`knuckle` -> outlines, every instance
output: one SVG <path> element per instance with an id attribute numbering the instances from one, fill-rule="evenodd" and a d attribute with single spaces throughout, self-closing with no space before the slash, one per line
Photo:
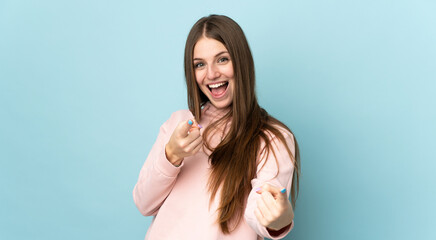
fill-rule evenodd
<path id="1" fill-rule="evenodd" d="M 183 149 L 185 150 L 187 146 L 188 145 L 186 141 L 182 140 L 181 140 L 179 144 L 181 144 L 179 146 Z"/>
<path id="2" fill-rule="evenodd" d="M 273 219 L 275 219 L 279 218 L 281 214 L 277 211 L 272 211 L 271 215 Z"/>
<path id="3" fill-rule="evenodd" d="M 264 220 L 263 221 L 262 219 L 261 224 L 266 227 L 269 225 L 268 221 Z"/>

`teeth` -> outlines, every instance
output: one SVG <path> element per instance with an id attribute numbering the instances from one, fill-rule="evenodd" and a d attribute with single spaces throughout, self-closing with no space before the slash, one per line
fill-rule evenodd
<path id="1" fill-rule="evenodd" d="M 210 89 L 211 88 L 217 88 L 226 84 L 225 82 L 221 82 L 223 83 L 212 84 L 208 85 Z"/>

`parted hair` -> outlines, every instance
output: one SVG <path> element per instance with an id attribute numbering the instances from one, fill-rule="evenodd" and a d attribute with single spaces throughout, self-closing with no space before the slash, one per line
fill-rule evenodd
<path id="1" fill-rule="evenodd" d="M 275 155 L 270 136 L 274 136 L 285 145 L 294 168 L 291 192 L 291 203 L 295 206 L 299 188 L 299 177 L 300 161 L 298 144 L 291 130 L 284 124 L 267 113 L 258 103 L 255 90 L 255 73 L 253 59 L 249 45 L 241 28 L 235 21 L 228 17 L 220 15 L 212 15 L 199 19 L 194 25 L 190 31 L 186 41 L 184 57 L 184 65 L 187 88 L 188 107 L 198 122 L 201 118 L 201 108 L 208 100 L 207 96 L 201 91 L 196 81 L 193 59 L 193 50 L 198 40 L 203 37 L 214 39 L 222 43 L 229 53 L 234 71 L 234 89 L 233 100 L 229 110 L 223 117 L 209 125 L 203 132 L 204 145 L 212 152 L 209 157 L 212 169 L 208 184 L 211 195 L 210 202 L 214 199 L 219 189 L 221 190 L 217 221 L 223 233 L 227 234 L 234 230 L 242 219 L 248 195 L 252 188 L 251 181 L 255 177 L 260 162 L 258 157 L 268 155 L 271 151 Z M 209 136 L 230 121 L 230 127 L 227 133 L 219 144 L 213 148 L 208 144 Z M 289 132 L 295 143 L 294 155 L 286 142 L 282 129 Z"/>

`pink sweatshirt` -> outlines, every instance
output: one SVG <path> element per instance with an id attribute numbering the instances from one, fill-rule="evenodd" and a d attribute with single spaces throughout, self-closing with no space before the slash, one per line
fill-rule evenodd
<path id="1" fill-rule="evenodd" d="M 211 166 L 208 160 L 209 153 L 202 150 L 190 157 L 186 157 L 179 167 L 173 166 L 167 159 L 165 155 L 165 146 L 179 122 L 194 118 L 189 110 L 181 110 L 174 113 L 161 127 L 157 139 L 140 172 L 139 178 L 133 190 L 133 199 L 139 211 L 145 216 L 154 216 L 145 238 L 149 240 L 165 239 L 172 240 L 181 240 L 206 239 L 210 240 L 227 239 L 257 240 L 265 237 L 273 239 L 280 239 L 286 236 L 294 226 L 293 221 L 290 228 L 279 236 L 274 237 L 270 235 L 266 228 L 259 223 L 254 213 L 257 206 L 256 200 L 261 196 L 254 190 L 266 183 L 280 187 L 285 187 L 289 196 L 292 180 L 293 166 L 284 145 L 274 137 L 271 137 L 279 166 L 274 159 L 274 155 L 270 153 L 267 160 L 264 156 L 257 157 L 260 162 L 256 178 L 251 181 L 252 189 L 248 197 L 243 219 L 234 231 L 227 235 L 222 233 L 216 221 L 220 195 L 219 191 L 214 201 L 209 205 L 210 194 L 207 189 L 207 185 Z M 203 127 L 202 131 L 212 122 L 224 114 L 208 102 L 203 109 L 200 123 Z M 288 131 L 282 130 L 288 145 L 294 154 L 295 147 L 292 135 Z M 211 141 L 211 146 L 216 146 L 221 138 L 217 133 Z M 265 160 L 265 166 L 261 168 Z M 278 169 L 280 170 L 276 178 Z"/>

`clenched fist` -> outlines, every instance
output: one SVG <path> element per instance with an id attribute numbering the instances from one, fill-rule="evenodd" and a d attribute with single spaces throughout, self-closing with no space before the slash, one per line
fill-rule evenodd
<path id="1" fill-rule="evenodd" d="M 287 226 L 293 221 L 294 215 L 292 205 L 288 199 L 286 192 L 286 189 L 281 189 L 276 187 L 269 184 L 265 184 L 255 191 L 262 196 L 257 200 L 257 207 L 255 210 L 255 214 L 258 220 L 261 224 L 269 229 L 276 231 L 281 229 Z"/>

